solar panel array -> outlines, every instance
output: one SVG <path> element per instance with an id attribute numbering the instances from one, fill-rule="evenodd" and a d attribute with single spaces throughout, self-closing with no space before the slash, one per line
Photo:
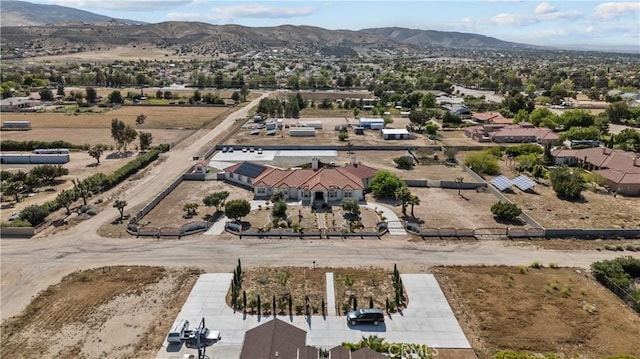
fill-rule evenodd
<path id="1" fill-rule="evenodd" d="M 536 185 L 536 183 L 527 177 L 523 175 L 521 175 L 511 180 L 513 184 L 521 190 L 526 191 Z"/>
<path id="2" fill-rule="evenodd" d="M 249 162 L 245 162 L 234 172 L 240 175 L 246 176 L 251 178 L 255 178 L 263 172 L 266 168 L 265 166 L 254 163 Z"/>
<path id="3" fill-rule="evenodd" d="M 505 190 L 513 185 L 512 181 L 506 177 L 502 175 L 501 175 L 491 180 L 491 184 L 493 185 L 501 191 Z"/>

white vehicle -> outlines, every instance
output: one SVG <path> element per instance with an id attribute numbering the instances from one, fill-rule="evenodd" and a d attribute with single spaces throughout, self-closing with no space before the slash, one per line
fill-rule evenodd
<path id="1" fill-rule="evenodd" d="M 177 319 L 174 323 L 169 332 L 167 338 L 167 342 L 172 343 L 179 343 L 186 338 L 185 336 L 185 332 L 188 331 L 189 325 L 188 320 L 181 319 Z"/>

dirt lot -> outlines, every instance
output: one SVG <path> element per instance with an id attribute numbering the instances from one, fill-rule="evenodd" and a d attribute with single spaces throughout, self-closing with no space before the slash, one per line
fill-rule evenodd
<path id="1" fill-rule="evenodd" d="M 422 227 L 439 228 L 501 228 L 509 226 L 513 227 L 514 224 L 507 225 L 495 221 L 489 207 L 499 200 L 489 192 L 477 192 L 474 190 L 467 190 L 461 191 L 462 197 L 458 196 L 458 191 L 454 189 L 428 188 L 410 188 L 412 194 L 417 195 L 421 201 L 420 205 L 415 206 L 414 211 L 415 216 L 425 221 Z M 401 206 L 396 206 L 392 208 L 400 218 L 401 215 Z M 410 205 L 406 212 L 410 215 Z"/>
<path id="2" fill-rule="evenodd" d="M 261 297 L 262 314 L 271 313 L 273 295 L 276 295 L 276 310 L 281 314 L 288 314 L 288 295 L 292 296 L 292 308 L 295 315 L 304 305 L 305 299 L 308 295 L 311 311 L 316 314 L 322 312 L 322 300 L 326 298 L 326 282 L 325 273 L 332 272 L 334 276 L 335 295 L 337 313 L 343 313 L 343 303 L 348 303 L 351 296 L 355 296 L 359 307 L 368 307 L 370 298 L 374 299 L 374 307 L 385 309 L 387 296 L 392 302 L 395 294 L 391 277 L 393 270 L 373 267 L 345 268 L 331 268 L 319 267 L 315 268 L 291 267 L 257 267 L 243 272 L 242 288 L 240 292 L 240 305 L 242 305 L 242 291 L 246 291 L 248 312 L 257 312 L 257 295 Z M 226 298 L 231 307 L 231 293 Z"/>
<path id="3" fill-rule="evenodd" d="M 568 357 L 601 358 L 607 355 L 622 354 L 640 355 L 640 349 L 637 345 L 640 334 L 640 317 L 614 295 L 594 280 L 580 271 L 570 268 L 556 269 L 546 268 L 540 269 L 528 268 L 524 275 L 517 267 L 438 267 L 434 271 L 449 302 L 472 346 L 481 358 L 493 358 L 498 350 L 531 351 L 541 353 L 557 353 Z"/>
<path id="4" fill-rule="evenodd" d="M 631 197 L 615 196 L 590 190 L 591 186 L 587 185 L 587 190 L 583 191 L 584 200 L 574 202 L 558 199 L 548 180 L 540 180 L 541 184 L 534 187 L 535 194 L 525 193 L 514 187 L 513 193 L 504 193 L 508 198 L 515 203 L 544 226 L 548 228 L 636 228 L 640 227 L 640 199 Z M 500 161 L 502 175 L 513 178 L 518 175 L 507 167 L 505 161 Z"/>
<path id="5" fill-rule="evenodd" d="M 83 358 L 154 358 L 175 317 L 180 310 L 201 271 L 188 269 L 166 269 L 159 267 L 117 266 L 72 273 L 57 284 L 40 293 L 21 314 L 3 322 L 1 357 L 6 358 L 66 357 Z"/>
<path id="6" fill-rule="evenodd" d="M 77 114 L 57 113 L 50 112 L 40 113 L 14 113 L 3 115 L 3 120 L 30 120 L 32 128 L 63 128 L 67 129 L 88 128 L 101 128 L 110 129 L 112 119 L 117 118 L 138 130 L 157 129 L 198 129 L 217 119 L 221 119 L 235 109 L 228 107 L 202 107 L 180 106 L 122 106 L 114 109 L 96 107 L 89 109 L 94 112 L 85 112 Z M 147 117 L 143 125 L 135 124 L 136 117 L 144 113 Z M 3 137 L 12 135 L 21 131 L 2 132 Z"/>
<path id="7" fill-rule="evenodd" d="M 115 145 L 109 128 L 35 128 L 30 131 L 2 131 L 2 139 L 21 141 L 49 141 L 60 140 L 79 145 L 105 145 L 109 148 Z M 151 133 L 153 137 L 152 141 L 152 145 L 166 143 L 178 143 L 195 131 L 191 130 L 167 129 L 142 129 L 138 127 L 135 129 Z M 129 147 L 135 148 L 139 141 L 135 141 Z"/>

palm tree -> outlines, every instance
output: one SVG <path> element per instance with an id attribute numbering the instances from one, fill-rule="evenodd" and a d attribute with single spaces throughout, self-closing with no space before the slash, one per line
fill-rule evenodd
<path id="1" fill-rule="evenodd" d="M 406 211 L 407 205 L 412 195 L 411 194 L 410 190 L 406 187 L 399 187 L 394 193 L 394 195 L 397 200 L 401 201 L 402 205 L 402 211 L 403 215 L 406 215 Z"/>
<path id="2" fill-rule="evenodd" d="M 411 216 L 415 218 L 414 211 L 414 206 L 416 205 L 420 205 L 420 201 L 419 197 L 415 195 L 411 195 L 409 200 L 407 204 L 411 205 Z"/>

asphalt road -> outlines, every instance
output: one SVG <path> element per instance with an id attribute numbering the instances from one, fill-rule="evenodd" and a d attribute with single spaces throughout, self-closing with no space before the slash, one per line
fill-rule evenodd
<path id="1" fill-rule="evenodd" d="M 232 270 L 238 258 L 242 259 L 244 266 L 273 265 L 311 266 L 314 260 L 320 266 L 334 266 L 338 267 L 370 265 L 391 267 L 396 262 L 403 273 L 422 272 L 435 265 L 496 265 L 500 264 L 511 265 L 529 264 L 534 261 L 587 268 L 593 261 L 616 257 L 620 253 L 577 250 L 573 251 L 546 250 L 506 245 L 499 241 L 489 241 L 462 243 L 437 241 L 409 242 L 403 237 L 386 237 L 382 240 L 373 239 L 361 240 L 266 240 L 262 239 L 222 240 L 212 236 L 198 236 L 173 240 L 103 238 L 96 234 L 96 229 L 114 219 L 114 211 L 103 210 L 93 217 L 61 233 L 40 235 L 33 239 L 14 239 L 2 238 L 0 242 L 1 296 L 1 319 L 20 313 L 38 292 L 57 282 L 65 275 L 76 270 L 112 265 L 196 266 L 210 272 L 227 272 Z M 248 110 L 258 102 L 258 98 L 223 121 L 215 130 L 200 130 L 163 155 L 163 159 L 142 179 L 125 183 L 123 188 L 116 189 L 119 197 L 126 198 L 130 208 L 144 204 L 192 165 L 192 156 L 200 155 L 230 128 L 236 119 L 247 117 Z M 631 254 L 640 258 L 640 252 Z"/>

